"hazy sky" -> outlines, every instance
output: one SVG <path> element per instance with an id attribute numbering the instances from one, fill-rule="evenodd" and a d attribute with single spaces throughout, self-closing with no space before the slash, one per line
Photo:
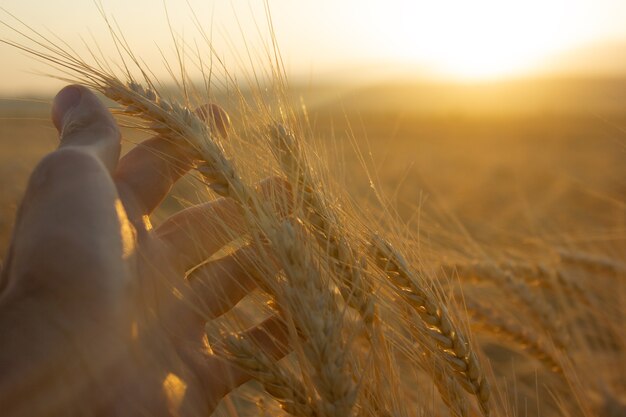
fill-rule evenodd
<path id="1" fill-rule="evenodd" d="M 608 72 L 626 71 L 626 0 L 531 0 L 517 1 L 495 0 L 377 0 L 269 0 L 276 35 L 286 67 L 291 75 L 313 80 L 331 76 L 353 80 L 379 76 L 395 76 L 425 75 L 463 80 L 485 79 L 521 75 L 537 71 Z M 0 0 L 0 5 L 39 31 L 53 34 L 80 50 L 81 38 L 95 37 L 106 56 L 115 56 L 105 25 L 92 0 Z M 220 55 L 234 68 L 238 67 L 236 54 L 247 60 L 244 38 L 248 41 L 247 49 L 254 55 L 262 55 L 256 21 L 263 34 L 268 34 L 263 0 L 189 0 L 204 29 L 210 34 Z M 158 48 L 170 55 L 173 49 L 162 0 L 101 0 L 107 13 L 115 18 L 136 54 L 145 59 L 158 75 L 161 67 Z M 42 65 L 26 58 L 8 46 L 0 45 L 0 93 L 6 94 L 55 88 L 59 84 L 27 72 L 45 70 Z M 174 31 L 191 44 L 199 38 L 186 0 L 166 0 Z M 0 39 L 20 40 L 7 27 L 0 27 Z M 0 12 L 0 21 L 15 24 L 9 16 Z"/>

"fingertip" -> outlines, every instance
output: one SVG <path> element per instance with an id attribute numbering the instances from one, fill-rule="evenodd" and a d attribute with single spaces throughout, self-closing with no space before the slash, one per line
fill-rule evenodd
<path id="1" fill-rule="evenodd" d="M 51 114 L 52 120 L 59 133 L 60 142 L 59 147 L 78 147 L 101 160 L 111 172 L 117 164 L 121 147 L 121 135 L 117 123 L 108 109 L 93 92 L 84 86 L 75 84 L 64 87 L 54 98 Z"/>
<path id="2" fill-rule="evenodd" d="M 59 134 L 62 130 L 65 116 L 69 110 L 75 107 L 80 103 L 82 96 L 82 87 L 78 85 L 69 85 L 60 90 L 54 98 L 52 108 L 52 120 Z"/>

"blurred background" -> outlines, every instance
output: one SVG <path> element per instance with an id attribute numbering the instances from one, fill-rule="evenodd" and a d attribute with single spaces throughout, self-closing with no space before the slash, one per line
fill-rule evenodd
<path id="1" fill-rule="evenodd" d="M 620 0 L 539 0 L 513 1 L 479 0 L 468 2 L 457 0 L 424 1 L 320 0 L 314 3 L 283 0 L 214 1 L 184 0 L 136 0 L 132 2 L 118 0 L 41 2 L 34 0 L 2 0 L 1 6 L 37 30 L 66 41 L 80 51 L 81 38 L 89 43 L 95 38 L 106 56 L 116 57 L 108 30 L 97 8 L 97 2 L 123 31 L 131 47 L 154 69 L 157 76 L 165 75 L 161 54 L 169 55 L 173 41 L 168 26 L 188 41 L 198 40 L 196 22 L 200 24 L 233 72 L 241 70 L 237 56 L 247 62 L 246 46 L 254 48 L 259 37 L 267 34 L 267 9 L 271 12 L 273 27 L 289 76 L 293 81 L 308 82 L 334 81 L 351 84 L 390 81 L 436 80 L 454 83 L 491 82 L 504 79 L 536 77 L 612 77 L 626 74 L 626 3 Z M 49 79 L 32 77 L 25 71 L 42 69 L 29 59 L 8 48 L 1 48 L 0 88 L 3 93 L 50 92 L 54 86 Z M 253 58 L 263 57 L 264 51 L 252 51 Z M 10 37 L 4 27 L 3 37 Z"/>
<path id="2" fill-rule="evenodd" d="M 404 221 L 415 222 L 418 207 L 433 227 L 454 223 L 479 240 L 554 241 L 609 247 L 617 240 L 624 240 L 626 229 L 626 4 L 623 0 L 427 1 L 320 0 L 313 2 L 282 0 L 259 1 L 102 0 L 99 7 L 92 1 L 0 0 L 0 20 L 16 28 L 15 16 L 45 36 L 69 44 L 85 57 L 96 42 L 102 55 L 118 61 L 101 9 L 124 34 L 131 48 L 159 78 L 169 79 L 162 60 L 176 61 L 172 38 L 185 41 L 190 49 L 206 35 L 232 76 L 250 80 L 253 68 L 268 66 L 272 32 L 279 48 L 293 95 L 305 104 L 314 135 L 327 144 L 337 161 L 336 172 L 355 200 L 372 198 L 382 190 Z M 10 46 L 0 44 L 0 223 L 0 251 L 5 249 L 16 206 L 30 171 L 38 159 L 56 145 L 56 135 L 47 118 L 50 100 L 64 82 L 42 75 L 59 73 Z M 0 40 L 21 40 L 7 25 L 1 25 Z M 170 200 L 164 207 L 174 211 L 179 200 Z M 355 143 L 362 156 L 353 151 Z"/>

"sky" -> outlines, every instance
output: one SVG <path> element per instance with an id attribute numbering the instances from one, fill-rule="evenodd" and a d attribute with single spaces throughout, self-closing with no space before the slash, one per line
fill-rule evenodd
<path id="1" fill-rule="evenodd" d="M 289 77 L 310 82 L 332 78 L 351 81 L 381 78 L 415 77 L 445 79 L 466 82 L 492 80 L 536 74 L 566 73 L 592 75 L 626 73 L 626 0 L 530 0 L 518 1 L 496 0 L 377 0 L 268 0 L 274 31 Z M 255 66 L 267 61 L 264 46 L 268 44 L 268 23 L 264 0 L 99 0 L 108 15 L 114 18 L 134 51 L 160 76 L 163 72 L 161 52 L 171 59 L 175 55 L 166 10 L 174 33 L 190 45 L 203 42 L 193 19 L 194 14 L 233 74 L 250 68 L 248 51 Z M 0 0 L 0 6 L 50 38 L 55 36 L 84 53 L 81 39 L 95 39 L 106 57 L 115 57 L 115 51 L 105 24 L 93 0 Z M 6 45 L 0 45 L 0 94 L 6 95 L 50 90 L 58 87 L 59 82 L 32 73 L 48 71 L 45 67 Z M 0 39 L 23 41 L 4 25 L 0 29 Z M 0 10 L 0 21 L 15 26 L 15 21 Z"/>

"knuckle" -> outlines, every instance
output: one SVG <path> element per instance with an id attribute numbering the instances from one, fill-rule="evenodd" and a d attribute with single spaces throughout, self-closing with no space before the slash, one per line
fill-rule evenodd
<path id="1" fill-rule="evenodd" d="M 61 141 L 64 142 L 68 141 L 76 137 L 81 137 L 87 134 L 93 138 L 110 138 L 118 141 L 121 137 L 121 133 L 116 123 L 111 120 L 91 117 L 87 117 L 69 121 L 63 128 L 61 135 Z"/>

